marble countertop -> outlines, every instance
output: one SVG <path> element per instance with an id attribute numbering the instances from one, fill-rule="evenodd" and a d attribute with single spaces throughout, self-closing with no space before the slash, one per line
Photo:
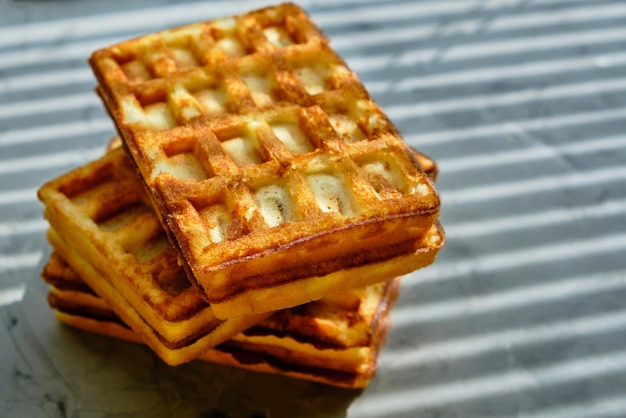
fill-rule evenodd
<path id="1" fill-rule="evenodd" d="M 5 417 L 393 417 L 513 417 L 536 418 L 615 417 L 626 415 L 626 177 L 626 5 L 625 1 L 541 0 L 324 0 L 299 2 L 319 24 L 411 144 L 440 162 L 441 219 L 449 242 L 434 265 L 404 278 L 388 342 L 381 354 L 379 372 L 366 390 L 354 391 L 198 362 L 174 368 L 166 366 L 144 347 L 71 330 L 57 323 L 45 300 L 47 289 L 38 275 L 50 251 L 36 191 L 42 183 L 99 155 L 115 131 L 93 91 L 95 81 L 85 61 L 92 50 L 128 37 L 197 20 L 239 13 L 271 3 L 264 1 L 196 1 L 136 0 L 101 2 L 0 0 L 0 416 Z"/>

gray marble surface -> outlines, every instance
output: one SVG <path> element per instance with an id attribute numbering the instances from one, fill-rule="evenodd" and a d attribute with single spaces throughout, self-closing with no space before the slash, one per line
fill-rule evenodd
<path id="1" fill-rule="evenodd" d="M 379 373 L 366 390 L 352 391 L 197 362 L 174 368 L 163 365 L 146 348 L 71 330 L 57 324 L 45 302 L 46 289 L 38 274 L 50 251 L 35 191 L 43 182 L 99 155 L 114 130 L 92 90 L 95 82 L 85 62 L 91 50 L 142 33 L 267 5 L 267 1 L 206 1 L 172 2 L 163 0 L 91 1 L 0 1 L 0 417 L 14 417 L 480 417 L 568 418 L 626 416 L 626 87 L 626 1 L 596 0 L 445 0 L 437 1 L 329 0 L 301 1 L 412 145 L 440 162 L 441 217 L 449 241 L 435 264 L 404 279 L 389 339 L 381 356 Z"/>

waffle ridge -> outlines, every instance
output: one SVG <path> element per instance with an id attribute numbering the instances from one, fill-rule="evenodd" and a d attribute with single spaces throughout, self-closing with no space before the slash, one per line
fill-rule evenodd
<path id="1" fill-rule="evenodd" d="M 224 318 L 247 313 L 235 299 L 256 289 L 269 292 L 280 284 L 304 280 L 313 275 L 322 276 L 333 271 L 388 259 L 407 251 L 414 241 L 428 232 L 439 213 L 439 199 L 433 183 L 424 172 L 390 120 L 368 94 L 362 83 L 330 46 L 328 40 L 301 9 L 291 3 L 234 17 L 186 26 L 140 37 L 93 53 L 90 63 L 99 82 L 97 89 L 139 171 L 172 244 L 179 250 L 188 272 L 218 316 Z M 309 301 L 275 297 L 273 303 L 253 308 L 262 311 L 280 309 Z"/>

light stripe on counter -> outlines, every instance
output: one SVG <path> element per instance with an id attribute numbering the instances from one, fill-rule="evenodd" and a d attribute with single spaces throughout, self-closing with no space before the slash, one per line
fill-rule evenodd
<path id="1" fill-rule="evenodd" d="M 467 276 L 468 272 L 499 272 L 515 268 L 541 265 L 546 263 L 563 262 L 576 258 L 589 257 L 600 254 L 613 253 L 626 250 L 626 234 L 606 235 L 595 238 L 580 239 L 576 241 L 560 241 L 556 243 L 539 245 L 531 245 L 520 249 L 482 255 L 478 258 L 467 257 L 445 263 L 436 263 L 426 269 L 420 271 L 403 282 L 404 287 L 418 287 L 426 283 L 440 282 L 458 279 L 459 273 L 463 271 L 463 276 Z"/>
<path id="2" fill-rule="evenodd" d="M 626 53 L 605 53 L 596 55 L 552 60 L 532 61 L 507 65 L 482 67 L 475 69 L 466 69 L 449 73 L 425 74 L 404 79 L 394 82 L 391 91 L 406 91 L 447 87 L 448 88 L 452 85 L 475 84 L 481 82 L 492 82 L 500 80 L 517 79 L 521 77 L 534 77 L 578 71 L 595 68 L 623 67 L 626 63 Z M 393 82 L 388 81 L 388 85 Z"/>
<path id="3" fill-rule="evenodd" d="M 371 394 L 363 398 L 349 411 L 360 417 L 370 417 L 387 416 L 416 408 L 432 407 L 452 404 L 470 400 L 475 400 L 525 390 L 536 390 L 569 382 L 581 381 L 608 375 L 626 372 L 626 351 L 615 351 L 599 356 L 591 355 L 576 359 L 552 363 L 548 366 L 529 370 L 517 369 L 474 378 L 460 379 L 458 381 L 424 387 L 419 387 L 400 389 L 390 393 Z"/>
<path id="4" fill-rule="evenodd" d="M 521 164 L 533 161 L 549 160 L 561 156 L 570 156 L 626 149 L 626 134 L 602 138 L 593 138 L 558 144 L 543 145 L 539 145 L 535 147 L 502 151 L 495 151 L 490 154 L 467 155 L 463 157 L 449 158 L 438 160 L 438 164 L 441 171 L 447 174 L 467 171 L 475 169 L 483 169 L 489 167 L 499 166 L 517 163 Z"/>
<path id="5" fill-rule="evenodd" d="M 0 223 L 0 237 L 17 236 L 17 235 L 37 233 L 43 233 L 48 227 L 48 223 L 42 218 L 40 219 L 32 219 L 24 221 L 19 222 L 15 221 L 5 222 Z"/>
<path id="6" fill-rule="evenodd" d="M 89 92 L 42 98 L 43 99 L 28 100 L 19 102 L 15 102 L 5 105 L 0 105 L 0 120 L 26 116 L 31 115 L 38 115 L 63 111 L 76 110 L 83 109 L 90 106 L 102 106 L 102 102 L 93 91 Z"/>
<path id="7" fill-rule="evenodd" d="M 626 289 L 626 270 L 599 275 L 586 275 L 575 277 L 568 277 L 565 281 L 552 283 L 548 281 L 530 286 L 523 286 L 510 290 L 499 291 L 470 298 L 464 297 L 438 302 L 430 302 L 426 300 L 419 304 L 396 307 L 392 312 L 392 323 L 394 328 L 409 327 L 446 320 L 454 320 L 470 311 L 472 315 L 480 315 L 488 313 L 501 313 L 505 311 L 522 307 L 531 307 L 538 304 L 554 303 L 572 298 L 591 296 L 595 294 Z M 427 348 L 431 355 L 437 352 L 422 345 L 418 351 L 411 348 L 406 348 L 405 356 L 410 356 L 409 351 L 415 352 L 414 356 L 422 356 L 417 353 Z M 620 326 L 626 326 L 626 312 L 620 312 L 619 317 Z M 450 342 L 457 346 L 452 337 Z M 395 349 L 394 355 L 400 353 Z M 447 340 L 441 344 L 449 344 Z M 407 278 L 404 282 L 412 280 Z"/>
<path id="8" fill-rule="evenodd" d="M 538 344 L 551 343 L 566 339 L 581 337 L 590 337 L 613 332 L 626 332 L 626 312 L 618 311 L 574 318 L 552 322 L 509 329 L 502 331 L 473 335 L 468 337 L 454 338 L 431 344 L 422 344 L 419 349 L 394 350 L 390 349 L 380 360 L 381 367 L 387 367 L 393 370 L 418 367 L 434 362 L 438 358 L 444 357 L 456 361 L 503 350 L 506 346 L 513 345 L 520 347 Z M 601 286 L 589 288 L 590 292 L 581 294 L 591 296 L 604 290 L 606 292 L 613 290 L 626 288 L 626 282 L 622 281 L 619 286 Z M 557 296 L 552 302 L 557 303 L 561 297 Z M 540 299 L 539 303 L 550 303 L 550 300 L 544 301 Z M 465 312 L 472 308 L 465 306 Z M 575 293 L 569 296 L 581 296 Z"/>
<path id="9" fill-rule="evenodd" d="M 48 153 L 41 155 L 36 155 L 25 157 L 11 159 L 7 161 L 0 160 L 0 175 L 18 173 L 25 170 L 45 170 L 55 167 L 76 165 L 80 164 L 84 164 L 88 161 L 96 158 L 104 153 L 104 146 L 92 147 L 94 148 L 75 150 L 69 150 L 56 153 Z"/>
<path id="10" fill-rule="evenodd" d="M 593 401 L 579 402 L 568 402 L 566 405 L 546 408 L 534 412 L 524 413 L 522 418 L 580 418 L 599 417 L 606 418 L 621 417 L 626 409 L 626 399 L 622 394 L 615 396 L 596 396 Z"/>
<path id="11" fill-rule="evenodd" d="M 0 206 L 5 205 L 15 205 L 27 203 L 36 203 L 36 199 L 37 187 L 30 188 L 26 188 L 14 190 L 2 191 L 0 193 Z"/>
<path id="12" fill-rule="evenodd" d="M 426 100 L 404 105 L 392 105 L 386 106 L 386 111 L 395 119 L 401 119 L 417 117 L 425 117 L 442 113 L 457 112 L 503 106 L 519 105 L 551 100 L 568 99 L 584 100 L 585 96 L 607 93 L 615 93 L 626 89 L 626 78 L 586 81 L 564 84 L 557 84 L 540 88 L 533 86 L 517 90 L 508 90 L 502 93 L 449 98 L 433 101 Z"/>
<path id="13" fill-rule="evenodd" d="M 13 130 L 4 134 L 0 133 L 0 146 L 4 146 L 17 144 L 34 143 L 48 141 L 52 141 L 73 136 L 84 136 L 94 134 L 107 134 L 112 135 L 114 132 L 114 126 L 111 120 L 107 118 L 101 118 L 92 120 L 82 120 L 52 125 L 40 126 L 18 130 Z"/>
<path id="14" fill-rule="evenodd" d="M 446 143 L 465 141 L 492 136 L 501 136 L 505 138 L 511 135 L 524 135 L 525 131 L 557 129 L 603 122 L 622 121 L 626 116 L 626 108 L 612 108 L 557 116 L 541 117 L 523 120 L 514 120 L 504 121 L 490 125 L 480 124 L 470 127 L 418 133 L 405 135 L 407 142 L 423 146 L 428 145 L 439 145 Z M 400 119 L 391 114 L 391 119 Z"/>
<path id="15" fill-rule="evenodd" d="M 26 283 L 22 283 L 5 289 L 0 288 L 0 307 L 13 303 L 18 302 L 22 300 L 26 289 Z"/>
<path id="16" fill-rule="evenodd" d="M 515 196 L 536 194 L 541 192 L 562 190 L 571 187 L 586 187 L 608 182 L 621 182 L 626 181 L 626 166 L 614 167 L 602 167 L 596 170 L 576 171 L 558 175 L 551 175 L 496 184 L 482 185 L 456 190 L 440 190 L 446 199 L 446 203 L 452 205 L 460 205 L 474 202 L 489 201 L 508 198 Z"/>
<path id="17" fill-rule="evenodd" d="M 555 226 L 569 223 L 574 224 L 578 222 L 594 220 L 626 213 L 626 199 L 609 200 L 593 204 L 551 209 L 528 213 L 517 214 L 510 216 L 491 218 L 487 220 L 462 223 L 452 223 L 446 227 L 446 234 L 453 239 L 474 239 L 485 238 L 492 235 L 510 233 L 528 228 L 537 229 L 548 226 Z"/>
<path id="18" fill-rule="evenodd" d="M 28 252 L 12 254 L 7 254 L 5 253 L 0 255 L 0 272 L 8 271 L 13 270 L 18 270 L 35 267 L 41 260 L 43 256 L 43 251 L 35 251 L 31 252 Z"/>

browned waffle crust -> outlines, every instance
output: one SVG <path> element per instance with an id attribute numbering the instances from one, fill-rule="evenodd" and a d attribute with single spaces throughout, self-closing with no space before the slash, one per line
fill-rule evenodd
<path id="1" fill-rule="evenodd" d="M 190 285 L 149 204 L 129 158 L 119 147 L 98 160 L 63 175 L 42 186 L 38 194 L 45 204 L 45 214 L 54 229 L 50 231 L 49 238 L 53 245 L 63 256 L 115 310 L 130 325 L 171 365 L 186 361 L 259 320 L 259 316 L 230 319 L 224 324 L 213 316 L 211 309 L 203 300 L 198 289 Z M 325 280 L 330 276 L 338 278 L 334 292 L 346 291 L 342 286 L 347 282 L 352 287 L 358 287 L 354 281 L 370 281 L 369 277 L 380 278 L 395 277 L 405 272 L 430 264 L 445 241 L 442 232 L 436 224 L 423 239 L 415 242 L 410 252 L 389 260 L 337 271 L 314 280 Z"/>
<path id="2" fill-rule="evenodd" d="M 150 205 L 146 203 L 145 196 L 132 165 L 120 148 L 98 160 L 63 175 L 45 184 L 39 191 L 39 196 L 45 205 L 45 215 L 52 227 L 48 234 L 51 244 L 108 304 L 169 364 L 179 364 L 192 359 L 209 348 L 225 340 L 261 319 L 263 315 L 238 317 L 224 321 L 216 318 L 196 287 L 192 286 L 182 268 L 178 265 L 176 252 L 172 249 Z"/>
<path id="3" fill-rule="evenodd" d="M 378 353 L 385 340 L 388 328 L 389 311 L 397 295 L 399 279 L 375 285 L 279 312 L 236 336 L 201 355 L 201 359 L 251 370 L 282 374 L 338 386 L 355 388 L 366 386 L 376 371 Z M 99 298 L 65 262 L 58 253 L 53 253 L 41 274 L 52 287 L 47 299 L 61 321 L 76 328 L 136 342 L 142 341 L 114 312 L 103 299 Z"/>
<path id="4" fill-rule="evenodd" d="M 150 197 L 171 240 L 187 270 L 218 317 L 225 318 L 248 313 L 280 309 L 316 299 L 346 286 L 360 287 L 392 276 L 363 275 L 371 281 L 343 280 L 331 273 L 389 260 L 414 251 L 416 243 L 431 229 L 439 211 L 439 198 L 432 183 L 383 111 L 372 101 L 359 79 L 331 49 L 327 40 L 300 8 L 287 4 L 215 21 L 203 22 L 140 37 L 95 52 L 89 61 L 99 82 L 98 90 L 149 192 Z M 310 279 L 327 275 L 326 281 Z"/>
<path id="5" fill-rule="evenodd" d="M 410 149 L 425 174 L 429 176 L 433 181 L 436 181 L 439 173 L 439 168 L 436 162 L 432 158 L 425 154 L 415 149 Z M 107 152 L 117 148 L 122 146 L 122 142 L 120 136 L 115 136 L 108 141 L 107 148 Z"/>

